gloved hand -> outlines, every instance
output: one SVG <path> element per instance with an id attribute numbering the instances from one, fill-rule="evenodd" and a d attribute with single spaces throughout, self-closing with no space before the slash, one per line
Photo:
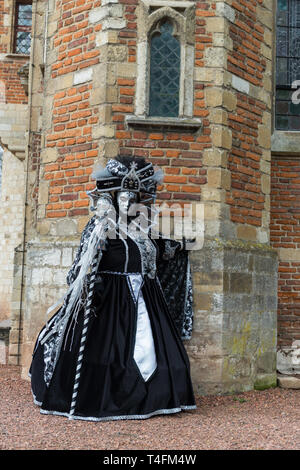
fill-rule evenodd
<path id="1" fill-rule="evenodd" d="M 192 249 L 194 245 L 195 247 L 196 241 L 196 237 L 195 237 L 191 239 L 186 239 L 183 235 L 183 239 L 182 243 L 183 243 L 182 249 L 185 250 Z"/>

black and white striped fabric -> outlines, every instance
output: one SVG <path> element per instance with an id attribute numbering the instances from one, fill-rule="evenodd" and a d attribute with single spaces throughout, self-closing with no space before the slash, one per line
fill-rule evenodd
<path id="1" fill-rule="evenodd" d="M 75 411 L 78 389 L 80 378 L 83 357 L 86 341 L 89 319 L 90 319 L 91 309 L 95 282 L 98 268 L 101 257 L 101 250 L 99 250 L 94 259 L 92 265 L 88 295 L 86 301 L 84 316 L 83 326 L 81 334 L 80 346 L 78 356 L 75 377 L 72 398 L 69 416 L 69 419 L 72 419 Z"/>

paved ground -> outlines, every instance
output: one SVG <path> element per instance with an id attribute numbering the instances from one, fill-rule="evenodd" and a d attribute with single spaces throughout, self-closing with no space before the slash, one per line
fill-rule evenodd
<path id="1" fill-rule="evenodd" d="M 155 417 L 145 420 L 121 421 L 98 423 L 82 421 L 69 421 L 66 417 L 42 415 L 32 401 L 30 383 L 21 379 L 17 366 L 0 366 L 0 450 L 24 449 L 56 449 L 113 450 L 117 449 L 126 450 L 144 449 L 148 450 L 243 449 L 258 449 L 262 450 L 273 449 L 300 449 L 300 390 L 288 390 L 277 388 L 259 392 L 253 391 L 233 396 L 197 397 L 197 410 L 167 416 Z"/>

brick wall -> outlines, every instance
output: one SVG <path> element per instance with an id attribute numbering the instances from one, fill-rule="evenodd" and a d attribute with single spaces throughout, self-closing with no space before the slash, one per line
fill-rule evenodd
<path id="1" fill-rule="evenodd" d="M 28 62 L 28 57 L 15 55 L 13 56 L 4 56 L 0 61 L 0 83 L 5 84 L 5 92 L 6 102 L 18 104 L 27 104 L 28 100 L 20 81 L 20 78 L 17 73 L 20 68 Z M 0 0 L 0 54 L 7 54 L 11 53 L 11 29 L 8 25 L 12 24 L 13 6 L 13 1 L 8 2 L 3 0 Z"/>
<path id="2" fill-rule="evenodd" d="M 182 202 L 187 201 L 199 201 L 201 197 L 201 186 L 207 183 L 207 169 L 203 164 L 202 158 L 204 149 L 212 147 L 210 133 L 209 111 L 205 109 L 204 90 L 204 84 L 199 81 L 194 81 L 194 94 L 193 98 L 194 106 L 193 115 L 202 119 L 203 127 L 200 135 L 170 132 L 139 131 L 125 128 L 124 121 L 125 115 L 134 112 L 134 106 L 136 83 L 135 79 L 130 80 L 117 77 L 118 103 L 112 106 L 112 118 L 116 125 L 116 137 L 119 141 L 120 153 L 126 155 L 143 156 L 153 163 L 163 167 L 165 174 L 164 183 L 161 187 L 158 196 L 158 200 Z M 195 12 L 196 16 L 195 33 L 195 59 L 194 66 L 198 68 L 204 65 L 203 58 L 205 49 L 211 45 L 212 41 L 211 33 L 207 35 L 205 17 L 215 15 L 214 5 L 209 2 L 197 2 Z M 120 43 L 127 45 L 127 62 L 135 62 L 136 40 L 136 19 L 135 12 L 137 0 L 125 2 L 126 8 L 127 28 L 120 33 Z"/>
<path id="3" fill-rule="evenodd" d="M 159 200 L 175 200 L 182 203 L 187 200 L 201 201 L 202 188 L 209 183 L 207 176 L 207 164 L 203 162 L 203 153 L 213 147 L 211 111 L 205 98 L 208 89 L 216 84 L 212 75 L 210 80 L 206 78 L 213 68 L 221 70 L 224 64 L 218 57 L 214 58 L 214 50 L 218 50 L 218 30 L 213 29 L 208 21 L 214 18 L 221 21 L 218 4 L 211 2 L 196 2 L 194 79 L 193 116 L 202 119 L 203 126 L 200 134 L 129 129 L 125 123 L 125 115 L 134 114 L 137 79 L 134 75 L 130 78 L 114 72 L 112 81 L 107 84 L 105 106 L 101 106 L 92 99 L 99 84 L 94 77 L 56 93 L 50 110 L 53 114 L 53 120 L 46 134 L 46 148 L 52 148 L 59 157 L 44 167 L 44 179 L 49 182 L 49 197 L 45 215 L 50 219 L 88 216 L 88 201 L 85 191 L 91 188 L 90 177 L 95 158 L 101 156 L 101 144 L 94 131 L 107 119 L 112 125 L 101 137 L 113 139 L 118 142 L 121 155 L 143 156 L 164 168 L 166 177 L 159 194 Z M 230 218 L 233 223 L 261 227 L 267 200 L 262 178 L 269 178 L 269 168 L 260 161 L 266 158 L 266 150 L 270 145 L 260 129 L 265 125 L 270 113 L 266 85 L 267 56 L 271 50 L 266 46 L 264 33 L 269 34 L 265 22 L 261 23 L 257 7 L 262 2 L 254 1 L 250 4 L 233 2 L 231 9 L 235 16 L 234 22 L 229 22 L 229 35 L 231 46 L 227 54 L 227 71 L 253 86 L 255 93 L 236 92 L 236 105 L 227 115 L 227 126 L 232 135 L 232 145 L 228 154 L 227 170 L 231 178 L 230 187 L 227 191 L 226 202 L 230 207 Z M 51 41 L 51 48 L 56 57 L 51 66 L 51 81 L 86 72 L 86 76 L 91 75 L 95 66 L 102 63 L 118 61 L 129 66 L 135 64 L 137 48 L 137 12 L 138 0 L 119 0 L 124 8 L 123 20 L 126 25 L 115 32 L 113 43 L 120 49 L 108 51 L 113 56 L 107 60 L 107 55 L 97 43 L 97 34 L 102 30 L 102 23 L 90 21 L 90 14 L 102 3 L 98 0 L 82 1 L 56 0 L 57 31 Z"/>
<path id="4" fill-rule="evenodd" d="M 262 154 L 262 149 L 258 146 L 257 139 L 257 133 L 258 123 L 262 121 L 262 111 L 266 106 L 262 103 L 239 93 L 237 95 L 237 114 L 229 114 L 229 125 L 232 130 L 233 142 L 232 149 L 228 158 L 228 168 L 230 169 L 232 181 L 231 186 L 231 191 L 226 200 L 231 207 L 231 220 L 235 222 L 244 223 L 256 226 L 261 226 L 262 211 L 264 207 L 265 197 L 261 190 L 261 178 L 260 161 Z"/>
<path id="5" fill-rule="evenodd" d="M 270 232 L 271 230 L 271 243 L 279 252 L 278 295 L 278 346 L 290 346 L 294 340 L 300 339 L 300 203 L 299 199 L 300 191 L 300 164 L 297 158 L 279 157 L 273 156 L 272 162 L 271 219 Z"/>
<path id="6" fill-rule="evenodd" d="M 93 130 L 101 124 L 100 107 L 92 103 L 90 98 L 97 83 L 93 82 L 77 85 L 55 94 L 52 108 L 53 116 L 52 126 L 46 136 L 46 146 L 57 151 L 58 157 L 55 163 L 50 163 L 44 166 L 44 179 L 49 182 L 49 199 L 46 209 L 46 216 L 51 219 L 68 217 L 87 216 L 89 203 L 85 191 L 92 188 L 95 184 L 89 182 L 95 158 L 99 156 L 99 143 L 93 137 Z M 144 156 L 155 164 L 164 167 L 166 177 L 159 196 L 160 200 L 174 200 L 183 202 L 187 200 L 201 200 L 201 185 L 207 183 L 206 175 L 207 171 L 202 162 L 202 151 L 211 146 L 208 112 L 205 108 L 204 93 L 204 84 L 195 82 L 194 93 L 194 116 L 203 118 L 203 130 L 199 136 L 184 133 L 129 130 L 125 128 L 124 119 L 126 114 L 133 113 L 136 87 L 136 80 L 117 76 L 114 84 L 110 88 L 111 95 L 107 99 L 112 121 L 115 125 L 115 137 L 118 141 L 121 155 Z M 57 59 L 52 65 L 51 79 L 55 79 L 90 68 L 101 62 L 101 51 L 95 40 L 97 32 L 101 30 L 101 24 L 90 24 L 89 19 L 90 12 L 101 4 L 100 0 L 88 1 L 63 1 L 57 0 L 55 10 L 60 12 L 57 32 L 53 38 L 53 47 L 57 54 Z M 126 63 L 130 64 L 136 62 L 136 10 L 139 0 L 120 0 L 125 9 L 126 27 L 118 32 L 117 43 L 126 48 Z M 202 67 L 203 50 L 210 45 L 212 39 L 205 31 L 205 17 L 214 15 L 214 5 L 209 2 L 197 3 L 196 16 L 196 43 L 195 66 Z"/>
<path id="7" fill-rule="evenodd" d="M 0 61 L 0 83 L 5 83 L 5 98 L 7 103 L 20 104 L 27 104 L 28 100 L 18 74 L 19 69 L 23 66 L 28 62 L 28 58 L 24 58 L 6 57 L 4 60 Z"/>
<path id="8" fill-rule="evenodd" d="M 89 83 L 72 87 L 54 94 L 52 130 L 46 135 L 47 148 L 57 149 L 58 158 L 55 162 L 44 166 L 44 179 L 49 182 L 49 201 L 46 207 L 46 217 L 51 218 L 57 218 L 83 216 L 88 215 L 89 202 L 85 191 L 95 186 L 89 182 L 95 158 L 98 154 L 98 144 L 92 140 L 92 127 L 99 122 L 97 106 L 93 106 L 90 101 L 90 96 L 93 85 Z M 102 2 L 98 1 L 56 1 L 56 9 L 60 11 L 60 17 L 58 23 L 58 31 L 53 38 L 53 46 L 57 53 L 57 59 L 52 66 L 51 78 L 63 77 L 73 72 L 80 72 L 100 62 L 100 51 L 95 42 L 95 32 L 99 29 L 99 25 L 89 26 L 89 13 L 92 8 L 99 6 Z"/>
<path id="9" fill-rule="evenodd" d="M 257 226 L 262 226 L 262 211 L 264 207 L 265 199 L 261 185 L 261 161 L 263 153 L 263 146 L 258 143 L 259 125 L 263 123 L 263 113 L 267 108 L 266 103 L 262 100 L 249 96 L 245 93 L 237 92 L 237 103 L 236 110 L 228 115 L 228 124 L 232 131 L 232 149 L 228 158 L 228 167 L 231 172 L 231 190 L 228 194 L 227 201 L 231 208 L 231 221 Z M 233 49 L 228 53 L 227 64 L 228 71 L 259 89 L 264 86 L 264 75 L 266 68 L 266 59 L 262 53 L 265 47 L 265 40 L 266 26 L 262 26 L 257 8 L 261 1 L 241 2 L 233 1 L 231 5 L 235 12 L 235 22 L 230 24 L 229 33 L 233 43 Z"/>

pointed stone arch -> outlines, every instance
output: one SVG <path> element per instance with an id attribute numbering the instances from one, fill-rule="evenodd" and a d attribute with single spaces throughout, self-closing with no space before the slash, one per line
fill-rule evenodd
<path id="1" fill-rule="evenodd" d="M 174 26 L 176 36 L 180 43 L 181 66 L 180 75 L 179 109 L 178 118 L 191 118 L 193 115 L 193 77 L 195 46 L 194 41 L 195 19 L 194 2 L 184 1 L 142 0 L 137 10 L 138 22 L 137 61 L 137 80 L 135 110 L 136 117 L 145 117 L 149 116 L 149 77 L 150 63 L 149 40 L 153 32 L 162 19 L 169 19 Z"/>

